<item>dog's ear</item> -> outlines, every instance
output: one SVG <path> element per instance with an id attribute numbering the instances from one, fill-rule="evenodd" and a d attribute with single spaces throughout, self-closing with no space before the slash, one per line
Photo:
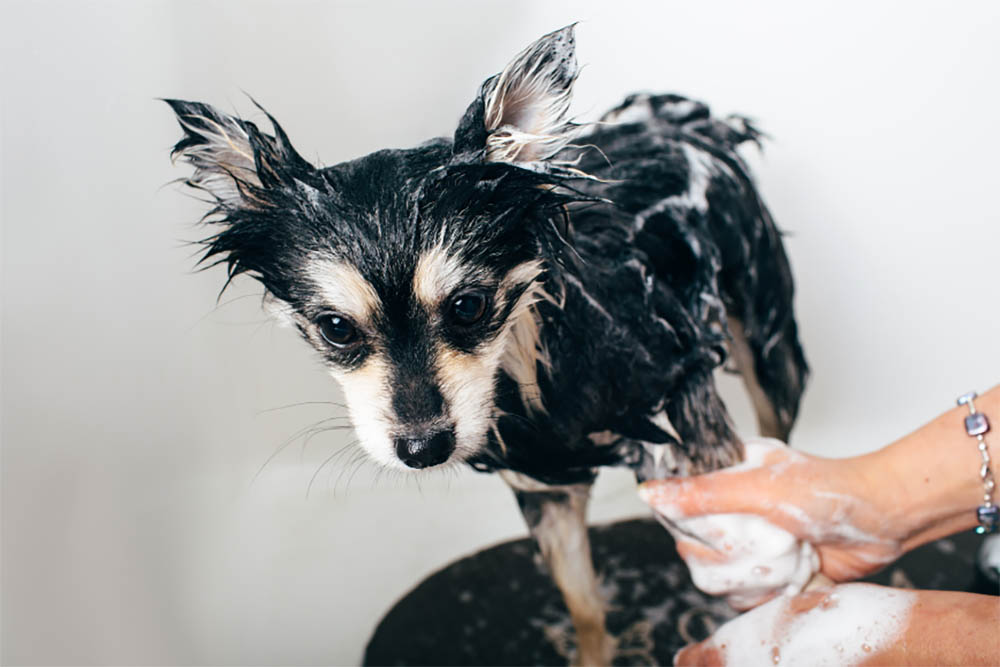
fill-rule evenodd
<path id="1" fill-rule="evenodd" d="M 455 135 L 455 154 L 480 153 L 486 161 L 516 163 L 540 161 L 551 157 L 567 146 L 573 138 L 576 126 L 566 119 L 571 98 L 572 86 L 578 74 L 575 52 L 574 26 L 570 25 L 542 37 L 520 53 L 498 74 L 484 82 L 477 97 L 467 110 Z"/>
<path id="2" fill-rule="evenodd" d="M 265 111 L 274 129 L 274 137 L 261 132 L 254 123 L 225 114 L 207 104 L 168 99 L 166 103 L 173 109 L 185 136 L 174 146 L 171 155 L 173 159 L 184 159 L 194 167 L 194 174 L 185 181 L 188 185 L 205 191 L 214 197 L 221 210 L 265 208 L 269 203 L 267 190 L 289 184 L 294 176 L 315 169 L 296 152 L 278 123 Z"/>
<path id="3" fill-rule="evenodd" d="M 282 302 L 290 302 L 287 286 L 279 280 L 286 258 L 275 251 L 284 241 L 286 220 L 294 220 L 304 210 L 315 210 L 326 190 L 320 171 L 303 159 L 292 147 L 285 133 L 274 119 L 261 108 L 273 127 L 273 135 L 263 133 L 254 123 L 225 114 L 206 104 L 164 99 L 175 112 L 184 134 L 171 153 L 174 159 L 181 158 L 193 166 L 194 172 L 185 182 L 190 186 L 208 193 L 215 205 L 202 221 L 222 228 L 200 242 L 204 249 L 199 265 L 205 268 L 224 263 L 228 269 L 228 278 L 223 289 L 239 274 L 248 273 L 263 283 L 268 293 Z"/>

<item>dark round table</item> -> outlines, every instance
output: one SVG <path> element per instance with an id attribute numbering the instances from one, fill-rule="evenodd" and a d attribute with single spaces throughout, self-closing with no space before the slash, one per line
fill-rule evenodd
<path id="1" fill-rule="evenodd" d="M 529 538 L 497 544 L 446 566 L 420 583 L 389 610 L 375 630 L 366 649 L 364 665 L 566 665 L 573 650 L 574 638 L 568 613 L 532 542 Z M 590 528 L 594 560 L 608 604 L 607 626 L 620 642 L 614 665 L 671 664 L 673 654 L 688 642 L 702 639 L 735 614 L 724 602 L 707 596 L 693 587 L 687 569 L 677 555 L 671 537 L 653 519 L 636 519 Z M 996 585 L 986 580 L 974 567 L 975 554 L 982 539 L 971 532 L 929 544 L 910 553 L 867 581 L 900 587 L 997 593 Z"/>

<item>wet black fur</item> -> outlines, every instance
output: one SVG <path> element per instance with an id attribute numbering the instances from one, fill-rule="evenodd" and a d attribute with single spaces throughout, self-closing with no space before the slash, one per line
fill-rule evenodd
<path id="1" fill-rule="evenodd" d="M 240 119 L 252 147 L 259 185 L 232 171 L 244 199 L 238 202 L 219 200 L 210 221 L 219 231 L 205 241 L 205 262 L 226 264 L 230 278 L 246 272 L 310 321 L 319 317 L 315 287 L 302 278 L 305 258 L 317 249 L 352 262 L 384 299 L 384 320 L 396 369 L 396 409 L 402 413 L 431 411 L 440 398 L 430 381 L 429 350 L 409 288 L 418 256 L 436 243 L 439 233 L 470 262 L 500 274 L 531 258 L 545 259 L 547 289 L 560 303 L 539 303 L 542 339 L 551 359 L 551 369 L 539 369 L 539 390 L 547 413 L 531 415 L 523 405 L 513 380 L 501 372 L 497 379 L 500 443 L 492 433 L 485 450 L 468 462 L 480 471 L 511 469 L 552 485 L 592 480 L 596 466 L 630 466 L 644 478 L 672 474 L 655 466 L 644 443 L 668 444 L 697 471 L 739 459 L 739 443 L 712 380 L 712 372 L 726 361 L 727 317 L 739 317 L 748 335 L 761 384 L 777 408 L 784 428 L 792 427 L 807 372 L 792 313 L 792 278 L 778 232 L 735 149 L 759 137 L 750 125 L 711 118 L 708 108 L 675 95 L 628 99 L 621 105 L 648 104 L 654 113 L 642 122 L 595 128 L 581 141 L 599 148 L 565 155 L 580 160 L 577 171 L 550 162 L 520 165 L 486 162 L 482 97 L 472 103 L 452 140 L 439 139 L 413 149 L 380 151 L 350 162 L 318 170 L 299 156 L 276 121 L 272 136 Z M 647 217 L 640 230 L 635 223 L 643 209 L 689 188 L 688 163 L 681 148 L 687 143 L 710 154 L 713 164 L 705 211 L 678 203 Z M 189 124 L 175 154 L 204 141 L 205 118 L 222 124 L 226 117 L 206 104 L 167 100 Z M 498 313 L 476 330 L 453 336 L 449 343 L 460 349 L 472 349 L 497 333 L 506 313 Z M 351 368 L 362 364 L 368 351 L 363 346 L 350 352 L 328 349 L 329 360 Z M 679 442 L 649 420 L 663 408 L 680 436 Z M 610 443 L 598 447 L 586 436 L 603 430 L 614 433 Z"/>
<path id="2" fill-rule="evenodd" d="M 599 128 L 585 138 L 601 152 L 584 152 L 580 169 L 605 181 L 583 183 L 584 191 L 612 202 L 574 211 L 572 238 L 578 260 L 565 269 L 612 317 L 604 317 L 582 297 L 574 282 L 565 281 L 567 299 L 562 310 L 542 303 L 544 340 L 552 354 L 553 373 L 539 375 L 540 388 L 550 415 L 544 420 L 515 417 L 505 425 L 506 454 L 491 446 L 489 463 L 515 468 L 552 484 L 586 480 L 587 465 L 630 465 L 643 478 L 669 476 L 670 470 L 657 469 L 640 443 L 671 443 L 695 464 L 695 471 L 720 467 L 739 459 L 734 446 L 738 441 L 713 384 L 712 371 L 726 360 L 727 316 L 742 320 L 760 383 L 773 402 L 786 436 L 796 417 L 808 370 L 798 338 L 792 307 L 793 281 L 778 231 L 735 150 L 742 142 L 757 142 L 760 134 L 745 120 L 727 123 L 711 117 L 708 107 L 674 94 L 647 98 L 655 116 L 644 123 Z M 641 231 L 635 231 L 636 216 L 652 203 L 688 190 L 688 166 L 679 148 L 686 142 L 712 154 L 718 171 L 707 187 L 708 210 L 703 214 L 691 207 L 671 206 L 647 219 Z M 682 442 L 678 442 L 647 419 L 661 401 Z M 594 447 L 585 434 L 606 429 L 622 436 L 614 447 Z M 518 415 L 512 391 L 506 391 L 501 407 Z M 624 101 L 619 110 L 636 102 L 635 95 Z"/>

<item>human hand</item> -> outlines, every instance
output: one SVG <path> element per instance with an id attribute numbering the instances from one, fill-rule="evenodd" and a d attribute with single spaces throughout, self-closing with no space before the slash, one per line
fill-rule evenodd
<path id="1" fill-rule="evenodd" d="M 700 643 L 685 647 L 674 658 L 674 665 L 772 665 L 821 664 L 844 665 L 862 662 L 891 662 L 909 625 L 909 619 L 917 594 L 868 584 L 846 584 L 789 596 L 782 596 L 758 607 L 722 625 L 711 637 Z"/>
<path id="2" fill-rule="evenodd" d="M 875 571 L 901 555 L 905 527 L 892 525 L 883 511 L 883 487 L 866 478 L 867 468 L 852 459 L 822 459 L 793 451 L 778 440 L 762 438 L 745 442 L 746 461 L 730 468 L 691 478 L 646 481 L 640 488 L 640 495 L 668 525 L 680 526 L 682 530 L 673 530 L 678 549 L 696 575 L 708 565 L 730 565 L 734 558 L 755 558 L 754 549 L 760 550 L 757 567 L 772 568 L 765 559 L 793 554 L 795 545 L 781 537 L 780 529 L 817 549 L 820 571 L 834 581 L 850 581 Z M 733 606 L 745 608 L 770 597 L 762 589 L 768 582 L 764 576 L 757 581 L 735 582 L 753 594 L 746 600 Z M 800 579 L 803 563 L 784 564 L 792 568 Z M 773 595 L 783 585 L 781 581 L 771 581 Z M 744 546 L 724 548 L 735 539 Z M 752 543 L 746 541 L 758 533 L 761 537 Z M 799 558 L 808 560 L 809 554 L 802 552 Z"/>
<path id="3" fill-rule="evenodd" d="M 1000 665 L 1000 639 L 995 631 L 1000 625 L 1000 607 L 995 596 L 943 591 L 917 591 L 893 589 L 870 584 L 850 583 L 774 599 L 722 625 L 713 635 L 701 643 L 684 647 L 674 658 L 675 665 L 833 665 L 892 665 L 915 664 L 948 665 Z"/>
<path id="4" fill-rule="evenodd" d="M 679 553 L 687 564 L 695 587 L 710 595 L 724 597 L 733 609 L 744 610 L 754 607 L 781 593 L 792 595 L 799 593 L 808 585 L 819 568 L 819 558 L 813 546 L 758 516 L 743 514 L 718 514 L 698 517 L 670 519 L 661 514 L 656 516 L 673 536 Z"/>

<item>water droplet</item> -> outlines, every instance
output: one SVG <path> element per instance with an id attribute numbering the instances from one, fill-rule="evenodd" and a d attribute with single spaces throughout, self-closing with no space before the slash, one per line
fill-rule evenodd
<path id="1" fill-rule="evenodd" d="M 872 647 L 866 643 L 861 645 L 864 652 L 869 653 L 872 651 Z"/>
<path id="2" fill-rule="evenodd" d="M 820 605 L 821 609 L 826 610 L 837 607 L 838 603 L 838 598 L 837 594 L 830 594 L 825 597 L 822 601 Z"/>
<path id="3" fill-rule="evenodd" d="M 775 665 L 779 664 L 781 659 L 779 647 L 777 646 L 773 646 L 771 652 L 772 661 Z"/>
<path id="4" fill-rule="evenodd" d="M 842 653 L 845 651 L 843 645 L 839 644 L 839 643 L 835 645 L 835 649 L 840 653 Z"/>

